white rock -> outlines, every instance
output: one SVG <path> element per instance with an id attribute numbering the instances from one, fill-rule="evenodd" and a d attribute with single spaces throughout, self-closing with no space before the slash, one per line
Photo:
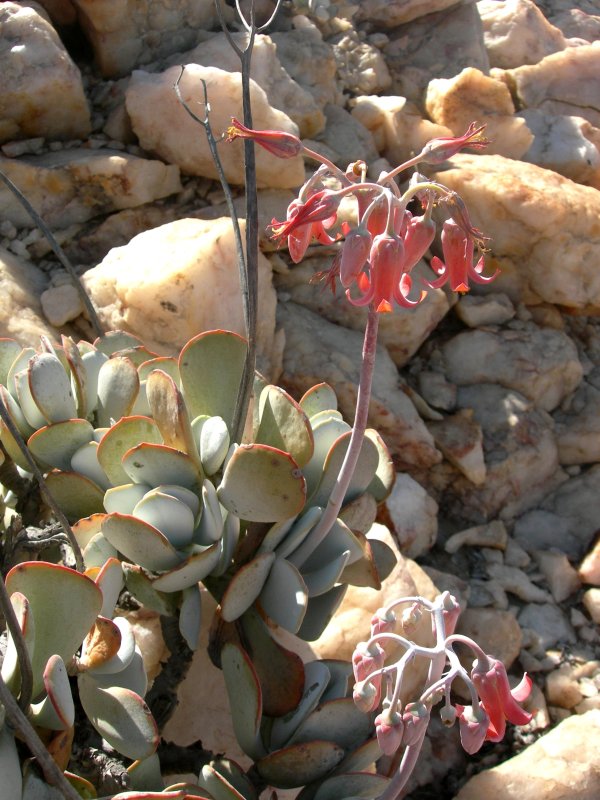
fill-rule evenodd
<path id="1" fill-rule="evenodd" d="M 508 296 L 502 293 L 491 293 L 484 295 L 478 295 L 469 293 L 460 297 L 454 308 L 456 314 L 469 328 L 476 328 L 489 325 L 501 325 L 513 318 L 516 312 L 513 304 Z"/>
<path id="2" fill-rule="evenodd" d="M 457 632 L 472 638 L 480 645 L 485 652 L 501 660 L 509 669 L 518 656 L 522 645 L 522 634 L 521 629 L 513 614 L 507 611 L 497 609 L 467 608 L 458 619 Z M 473 660 L 473 654 L 469 651 L 463 662 L 466 667 L 471 668 Z"/>
<path id="3" fill-rule="evenodd" d="M 301 137 L 312 137 L 324 128 L 325 116 L 311 93 L 292 78 L 282 65 L 277 54 L 277 47 L 269 35 L 258 34 L 255 38 L 252 54 L 250 77 L 265 91 L 271 106 L 282 111 L 297 124 Z M 212 35 L 193 49 L 170 59 L 170 64 L 196 64 L 205 67 L 214 67 L 234 73 L 240 73 L 240 59 L 228 43 L 224 33 L 219 33 Z M 244 46 L 245 34 L 234 34 L 233 38 L 240 47 Z"/>
<path id="4" fill-rule="evenodd" d="M 577 182 L 600 188 L 600 131 L 587 120 L 580 116 L 557 115 L 546 113 L 539 109 L 526 109 L 517 115 L 523 117 L 534 136 L 534 140 L 528 151 L 522 156 L 523 160 L 554 171 Z"/>
<path id="5" fill-rule="evenodd" d="M 499 516 L 502 520 L 510 520 L 526 509 L 533 507 L 557 485 L 558 460 L 555 442 L 547 415 L 535 409 L 522 395 L 493 384 L 482 384 L 470 387 L 460 387 L 458 394 L 459 408 L 473 408 L 475 420 L 481 425 L 484 436 L 484 449 L 487 477 L 483 485 L 475 486 L 465 478 L 453 474 L 441 502 L 459 518 L 479 523 L 483 520 Z"/>
<path id="6" fill-rule="evenodd" d="M 594 0 L 581 0 L 576 8 L 567 0 L 558 1 L 552 0 L 548 12 L 550 21 L 563 32 L 566 37 L 582 40 L 590 43 L 600 38 L 600 15 Z"/>
<path id="7" fill-rule="evenodd" d="M 502 271 L 492 285 L 494 291 L 505 291 L 513 301 L 534 305 L 541 301 L 573 308 L 600 308 L 600 273 L 594 266 L 600 257 L 600 195 L 597 190 L 579 185 L 547 169 L 497 156 L 458 154 L 444 170 L 434 173 L 439 181 L 460 194 L 467 205 L 473 223 L 491 238 L 491 253 L 488 259 L 488 269 L 498 268 Z"/>
<path id="8" fill-rule="evenodd" d="M 576 389 L 582 378 L 583 370 L 573 341 L 561 331 L 535 328 L 521 331 L 505 330 L 495 332 L 479 330 L 460 333 L 445 344 L 442 349 L 448 380 L 460 386 L 478 383 L 496 383 L 516 390 L 528 397 L 540 408 L 549 411 L 555 408 L 569 394 Z"/>
<path id="9" fill-rule="evenodd" d="M 158 155 L 169 163 L 178 165 L 185 173 L 213 178 L 218 177 L 205 134 L 201 126 L 190 117 L 177 99 L 173 86 L 180 73 L 180 67 L 172 67 L 159 75 L 136 70 L 132 75 L 126 94 L 127 110 L 131 118 L 133 128 L 143 148 Z M 232 116 L 242 119 L 240 75 L 211 67 L 203 67 L 191 64 L 187 66 L 180 83 L 180 90 L 184 101 L 199 117 L 205 113 L 202 81 L 205 81 L 211 106 L 210 121 L 216 139 L 228 128 Z M 301 155 L 288 159 L 279 159 L 257 145 L 256 150 L 257 181 L 259 187 L 288 188 L 299 186 L 304 180 L 304 168 Z M 283 112 L 271 109 L 264 91 L 251 80 L 251 94 L 253 110 L 253 123 L 256 129 L 275 129 L 297 134 L 298 128 Z M 239 139 L 229 144 L 222 145 L 219 151 L 227 180 L 239 184 L 244 184 L 243 157 L 243 142 Z"/>
<path id="10" fill-rule="evenodd" d="M 491 769 L 485 770 L 470 779 L 456 796 L 454 800 L 480 800 L 487 797 L 497 800 L 561 800 L 594 800 L 600 795 L 600 775 L 596 767 L 596 757 L 600 741 L 600 710 L 592 710 L 580 716 L 570 716 L 518 755 Z"/>
<path id="11" fill-rule="evenodd" d="M 523 119 L 514 115 L 515 108 L 508 88 L 504 83 L 491 77 L 472 67 L 467 67 L 453 78 L 438 78 L 429 82 L 425 99 L 425 106 L 430 117 L 433 121 L 450 129 L 456 137 L 462 135 L 474 120 L 481 124 L 486 123 L 485 135 L 491 140 L 485 151 L 490 154 L 498 154 L 518 160 L 527 152 L 533 141 L 533 136 Z"/>
<path id="12" fill-rule="evenodd" d="M 447 539 L 444 546 L 445 551 L 452 554 L 457 552 L 463 545 L 492 548 L 496 548 L 500 550 L 504 550 L 506 546 L 508 537 L 505 525 L 499 519 L 487 524 L 473 527 L 454 534 Z"/>
<path id="13" fill-rule="evenodd" d="M 519 623 L 524 628 L 531 628 L 538 634 L 543 647 L 547 650 L 558 643 L 575 643 L 577 638 L 573 629 L 563 611 L 553 603 L 528 603 L 521 611 L 518 616 Z"/>
<path id="14" fill-rule="evenodd" d="M 600 128 L 600 86 L 595 79 L 600 69 L 600 41 L 578 47 L 571 47 L 543 58 L 538 64 L 521 66 L 507 71 L 506 79 L 511 82 L 519 102 L 525 108 L 539 108 L 551 113 L 582 116 L 595 126 Z"/>
<path id="15" fill-rule="evenodd" d="M 550 550 L 536 550 L 533 554 L 538 566 L 545 577 L 553 597 L 556 603 L 561 603 L 577 591 L 581 585 L 577 571 L 571 565 L 565 554 Z"/>
<path id="16" fill-rule="evenodd" d="M 139 206 L 181 191 L 179 170 L 176 166 L 166 165 L 160 161 L 141 158 L 127 153 L 105 149 L 96 151 L 78 148 L 15 159 L 0 158 L 0 167 L 21 190 L 50 228 L 65 228 L 74 223 L 84 222 L 99 214 Z M 31 225 L 31 217 L 7 187 L 0 186 L 0 214 L 19 226 Z"/>
<path id="17" fill-rule="evenodd" d="M 429 13 L 432 4 L 427 3 L 428 9 L 426 15 L 394 28 L 389 34 L 390 41 L 383 47 L 383 53 L 392 77 L 392 85 L 388 93 L 405 97 L 422 108 L 424 94 L 430 80 L 437 78 L 451 78 L 467 67 L 478 69 L 485 73 L 489 72 L 489 60 L 484 45 L 482 24 L 474 2 L 452 4 L 441 10 Z"/>
<path id="18" fill-rule="evenodd" d="M 385 61 L 380 51 L 369 42 L 361 40 L 355 30 L 352 29 L 336 37 L 331 41 L 338 66 L 338 76 L 342 83 L 345 92 L 354 95 L 383 93 L 390 87 L 392 79 Z"/>
<path id="19" fill-rule="evenodd" d="M 129 73 L 133 68 L 176 52 L 180 52 L 194 45 L 199 37 L 199 31 L 211 29 L 217 21 L 213 0 L 180 0 L 175 4 L 167 0 L 105 0 L 99 3 L 94 0 L 73 0 L 78 9 L 80 22 L 93 48 L 95 60 L 105 77 L 118 77 Z M 226 17 L 228 9 L 224 5 Z"/>
<path id="20" fill-rule="evenodd" d="M 41 305 L 44 315 L 50 324 L 58 328 L 62 327 L 66 323 L 75 319 L 85 310 L 79 293 L 73 284 L 66 284 L 59 287 L 52 287 L 43 292 L 40 298 Z"/>
<path id="21" fill-rule="evenodd" d="M 554 548 L 564 553 L 573 561 L 577 561 L 587 552 L 598 529 L 596 503 L 600 487 L 600 466 L 596 465 L 581 474 L 568 480 L 545 498 L 540 508 L 525 514 L 516 521 L 513 536 L 526 550 Z"/>
<path id="22" fill-rule="evenodd" d="M 359 5 L 358 12 L 355 17 L 356 21 L 366 21 L 380 28 L 393 28 L 399 25 L 455 5 L 461 0 L 363 0 Z"/>
<path id="23" fill-rule="evenodd" d="M 453 135 L 450 130 L 423 118 L 418 108 L 404 97 L 383 95 L 385 96 L 359 96 L 352 102 L 352 115 L 362 123 L 372 134 L 380 153 L 395 167 L 421 151 L 424 145 L 433 138 Z"/>
<path id="24" fill-rule="evenodd" d="M 438 526 L 437 518 L 438 506 L 434 499 L 428 494 L 424 488 L 407 474 L 398 473 L 391 494 L 387 499 L 385 505 L 402 553 L 411 558 L 416 558 L 428 552 L 434 545 L 437 538 Z"/>
<path id="25" fill-rule="evenodd" d="M 600 588 L 592 588 L 585 591 L 583 598 L 583 604 L 595 624 L 600 624 Z"/>
<path id="26" fill-rule="evenodd" d="M 556 438 L 559 451 L 559 457 L 561 464 L 567 465 L 593 463 L 600 461 L 600 390 L 590 383 L 584 380 L 579 387 L 568 407 L 564 410 L 557 410 L 555 417 L 556 425 Z"/>
<path id="27" fill-rule="evenodd" d="M 599 539 L 587 554 L 580 565 L 578 573 L 582 583 L 591 584 L 595 586 L 600 586 L 600 539 Z"/>
<path id="28" fill-rule="evenodd" d="M 334 153 L 334 162 L 344 170 L 353 161 L 362 160 L 366 162 L 369 167 L 377 161 L 379 154 L 372 133 L 362 124 L 360 120 L 341 107 L 328 103 L 325 107 L 326 119 L 326 124 L 325 128 L 317 139 L 331 147 Z"/>
<path id="29" fill-rule="evenodd" d="M 450 411 L 455 410 L 457 389 L 455 385 L 448 382 L 443 374 L 444 373 L 427 370 L 419 372 L 417 376 L 419 391 L 427 403 L 435 408 Z"/>
<path id="30" fill-rule="evenodd" d="M 30 346 L 38 341 L 41 334 L 53 339 L 57 338 L 57 331 L 44 320 L 39 298 L 43 291 L 47 288 L 48 280 L 46 275 L 29 261 L 19 257 L 0 247 L 0 336 L 16 339 L 24 346 Z"/>
<path id="31" fill-rule="evenodd" d="M 312 94 L 319 107 L 323 108 L 328 103 L 336 103 L 341 101 L 341 94 L 336 82 L 337 66 L 332 46 L 324 41 L 319 29 L 305 17 L 294 18 L 295 29 L 289 31 L 272 33 L 271 38 L 277 46 L 277 54 L 283 66 L 292 78 Z"/>
<path id="32" fill-rule="evenodd" d="M 505 591 L 510 593 L 529 603 L 542 603 L 551 601 L 552 597 L 548 592 L 536 586 L 523 571 L 516 567 L 512 567 L 498 564 L 490 564 L 487 568 L 489 575 L 500 583 L 500 584 Z"/>
<path id="33" fill-rule="evenodd" d="M 231 221 L 227 218 L 215 220 L 182 219 L 136 235 L 127 245 L 111 250 L 102 263 L 84 274 L 83 282 L 106 329 L 125 329 L 140 336 L 150 349 L 171 352 L 181 347 L 193 336 L 202 331 L 223 328 L 245 334 L 238 271 Z M 275 292 L 271 284 L 271 265 L 264 256 L 259 255 L 258 267 L 259 297 L 257 342 L 260 368 L 268 375 L 277 371 L 275 350 Z M 241 219 L 242 239 L 246 227 Z"/>
<path id="34" fill-rule="evenodd" d="M 330 323 L 311 311 L 293 302 L 279 303 L 278 324 L 285 330 L 286 342 L 283 365 L 282 384 L 290 388 L 294 396 L 300 396 L 309 388 L 322 381 L 330 383 L 336 390 L 340 409 L 346 419 L 353 419 L 361 359 L 363 337 L 361 333 Z M 393 454 L 398 468 L 430 466 L 442 459 L 409 397 L 400 388 L 397 370 L 382 344 L 378 349 L 370 408 L 369 424 L 379 431 Z"/>
<path id="35" fill-rule="evenodd" d="M 483 449 L 483 437 L 481 427 L 473 418 L 472 411 L 463 409 L 453 415 L 445 417 L 442 421 L 428 421 L 428 429 L 432 433 L 436 445 L 448 461 L 452 464 L 471 482 L 476 485 L 482 485 L 486 479 L 486 468 Z"/>
<path id="36" fill-rule="evenodd" d="M 306 259 L 292 269 L 276 275 L 275 282 L 278 290 L 291 300 L 302 305 L 326 319 L 339 325 L 363 332 L 369 310 L 365 308 L 351 306 L 339 284 L 334 294 L 322 286 L 309 283 L 316 273 L 330 269 L 332 257 L 317 256 Z M 380 315 L 378 338 L 385 346 L 396 366 L 404 366 L 450 309 L 447 295 L 441 290 L 433 290 L 422 304 L 413 310 L 397 308 L 393 313 Z M 424 263 L 414 269 L 417 275 L 429 272 Z"/>
<path id="37" fill-rule="evenodd" d="M 535 64 L 547 55 L 564 49 L 567 45 L 563 33 L 548 21 L 542 12 L 532 0 L 507 0 L 500 2 L 496 0 L 482 0 L 476 4 L 483 24 L 485 45 L 490 59 L 490 66 L 505 68 L 519 67 L 524 64 Z"/>
<path id="38" fill-rule="evenodd" d="M 570 709 L 574 708 L 583 698 L 578 682 L 571 665 L 565 664 L 555 671 L 549 674 L 546 680 L 546 696 L 549 704 L 563 708 Z"/>
<path id="39" fill-rule="evenodd" d="M 0 52 L 2 59 L 2 80 L 0 88 L 0 143 L 13 139 L 43 136 L 49 139 L 69 139 L 86 137 L 91 131 L 90 115 L 84 93 L 80 72 L 71 59 L 47 17 L 39 8 L 12 2 L 3 2 L 0 6 Z"/>

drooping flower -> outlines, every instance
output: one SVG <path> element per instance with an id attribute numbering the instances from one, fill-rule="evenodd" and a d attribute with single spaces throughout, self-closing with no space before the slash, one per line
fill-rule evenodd
<path id="1" fill-rule="evenodd" d="M 230 126 L 227 130 L 227 141 L 231 142 L 238 138 L 251 139 L 268 151 L 279 158 L 291 158 L 296 156 L 302 152 L 303 148 L 301 140 L 296 136 L 286 132 L 275 130 L 255 130 L 247 127 L 234 117 L 232 117 Z"/>
<path id="2" fill-rule="evenodd" d="M 403 717 L 404 729 L 402 743 L 406 747 L 417 743 L 424 734 L 424 730 L 426 730 L 429 723 L 430 712 L 425 703 L 418 701 L 419 702 L 408 703 L 405 707 Z"/>
<path id="3" fill-rule="evenodd" d="M 401 714 L 389 708 L 381 712 L 375 719 L 375 724 L 376 734 L 379 746 L 385 755 L 393 755 L 398 749 L 402 743 L 404 726 Z"/>
<path id="4" fill-rule="evenodd" d="M 463 706 L 457 703 L 455 707 L 458 714 L 461 743 L 465 751 L 471 755 L 479 751 L 485 740 L 487 735 L 490 721 L 488 716 L 481 706 Z"/>
<path id="5" fill-rule="evenodd" d="M 424 299 L 427 293 L 422 291 L 418 300 L 409 300 L 408 295 L 412 287 L 412 281 L 410 277 L 404 270 L 405 263 L 404 252 L 404 246 L 402 238 L 396 234 L 383 233 L 375 236 L 369 254 L 368 272 L 361 272 L 357 281 L 358 287 L 363 293 L 359 298 L 353 298 L 350 293 L 350 289 L 345 290 L 349 300 L 354 306 L 372 305 L 378 313 L 392 312 L 394 301 L 403 307 L 414 307 Z"/>
<path id="6" fill-rule="evenodd" d="M 485 738 L 490 741 L 496 742 L 501 741 L 505 733 L 506 720 L 516 725 L 523 725 L 528 723 L 533 716 L 524 710 L 518 703 L 527 699 L 531 691 L 532 682 L 526 672 L 518 686 L 511 691 L 504 663 L 488 655 L 487 662 L 482 664 L 480 660 L 476 661 L 471 673 L 471 678 L 479 696 L 484 710 L 489 718 L 489 726 Z"/>
<path id="7" fill-rule="evenodd" d="M 375 636 L 379 634 L 393 632 L 396 624 L 396 616 L 394 610 L 383 608 L 379 608 L 371 618 L 371 636 Z"/>
<path id="8" fill-rule="evenodd" d="M 439 288 L 449 281 L 451 290 L 457 292 L 469 292 L 469 280 L 482 284 L 486 284 L 492 281 L 497 275 L 497 270 L 492 276 L 486 276 L 482 274 L 485 264 L 482 254 L 476 264 L 473 263 L 474 257 L 474 240 L 452 218 L 444 222 L 441 237 L 444 261 L 436 256 L 432 258 L 431 267 L 440 276 L 432 281 L 424 281 L 431 288 Z"/>
<path id="9" fill-rule="evenodd" d="M 348 231 L 341 249 L 340 272 L 340 282 L 345 289 L 349 288 L 358 277 L 365 265 L 368 259 L 373 238 L 370 232 L 361 226 Z"/>
<path id="10" fill-rule="evenodd" d="M 381 693 L 379 686 L 375 686 L 373 682 L 367 678 L 366 680 L 356 683 L 353 689 L 353 700 L 357 708 L 364 713 L 368 713 L 375 709 L 379 704 Z"/>
<path id="11" fill-rule="evenodd" d="M 482 135 L 486 125 L 476 126 L 478 125 L 474 122 L 469 125 L 467 130 L 462 136 L 454 137 L 440 137 L 430 140 L 423 149 L 420 155 L 420 160 L 428 164 L 439 164 L 455 155 L 466 147 L 477 149 L 483 149 L 491 142 Z"/>
<path id="12" fill-rule="evenodd" d="M 314 235 L 322 243 L 331 243 L 336 240 L 329 236 L 325 231 L 335 223 L 340 199 L 334 193 L 324 190 L 312 194 L 305 202 L 298 199 L 293 200 L 288 207 L 285 221 L 272 220 L 270 227 L 273 239 L 280 241 L 286 238 L 291 258 L 296 264 L 301 261 Z"/>

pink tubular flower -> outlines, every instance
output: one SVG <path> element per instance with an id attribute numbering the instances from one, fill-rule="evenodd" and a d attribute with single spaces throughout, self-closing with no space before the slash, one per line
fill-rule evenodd
<path id="1" fill-rule="evenodd" d="M 488 664 L 482 664 L 477 660 L 470 675 L 479 696 L 484 710 L 489 718 L 489 726 L 485 738 L 490 741 L 496 742 L 501 741 L 505 733 L 506 720 L 516 725 L 525 725 L 533 718 L 531 714 L 523 710 L 518 703 L 526 700 L 531 691 L 532 683 L 526 672 L 517 687 L 511 691 L 505 667 L 501 661 L 488 656 Z"/>
<path id="2" fill-rule="evenodd" d="M 489 718 L 481 706 L 472 707 L 456 704 L 456 709 L 458 713 L 461 743 L 465 751 L 471 755 L 478 752 L 486 739 L 489 727 Z"/>
<path id="3" fill-rule="evenodd" d="M 410 212 L 406 212 L 407 219 L 406 226 L 406 231 L 404 236 L 405 258 L 405 264 L 404 268 L 405 272 L 409 272 L 420 260 L 428 250 L 435 236 L 436 229 L 435 224 L 431 219 L 427 220 L 424 216 L 418 217 L 413 217 Z"/>
<path id="4" fill-rule="evenodd" d="M 330 227 L 336 222 L 336 214 L 340 199 L 330 192 L 323 190 L 312 195 L 304 202 L 297 199 L 293 200 L 288 207 L 286 221 L 272 220 L 270 227 L 273 239 L 281 241 L 286 237 L 291 258 L 296 264 L 301 261 L 314 235 L 323 243 L 330 243 L 334 240 L 326 232 L 326 228 Z"/>
<path id="5" fill-rule="evenodd" d="M 375 613 L 371 619 L 371 636 L 374 636 L 378 634 L 393 632 L 396 624 L 396 616 L 393 610 L 387 610 L 384 608 L 380 608 Z"/>
<path id="6" fill-rule="evenodd" d="M 369 231 L 359 226 L 359 227 L 352 230 L 347 234 L 341 251 L 340 272 L 340 282 L 345 289 L 349 288 L 356 279 L 364 267 L 367 261 L 372 243 L 372 236 Z"/>
<path id="7" fill-rule="evenodd" d="M 481 274 L 484 268 L 484 258 L 482 254 L 477 263 L 473 265 L 474 245 L 473 238 L 466 232 L 453 220 L 449 219 L 444 222 L 441 239 L 444 258 L 444 263 L 435 255 L 431 262 L 431 267 L 441 277 L 425 283 L 431 288 L 439 288 L 449 281 L 451 290 L 457 292 L 469 292 L 469 280 L 482 284 L 490 283 L 497 276 L 497 271 L 492 275 L 487 277 Z"/>
<path id="8" fill-rule="evenodd" d="M 280 158 L 291 158 L 296 156 L 302 152 L 303 148 L 302 143 L 298 137 L 292 134 L 286 132 L 274 130 L 254 130 L 246 127 L 236 118 L 232 117 L 231 121 L 231 125 L 227 130 L 227 141 L 231 142 L 237 138 L 251 139 L 274 155 Z"/>
<path id="9" fill-rule="evenodd" d="M 379 704 L 381 696 L 380 688 L 376 687 L 372 681 L 367 679 L 363 681 L 356 683 L 353 689 L 353 700 L 357 708 L 364 713 L 369 713 L 376 708 Z"/>
<path id="10" fill-rule="evenodd" d="M 384 754 L 390 756 L 396 752 L 402 743 L 404 726 L 402 716 L 397 712 L 390 709 L 386 709 L 376 717 L 375 722 L 376 733 L 378 742 L 381 749 Z"/>
<path id="11" fill-rule="evenodd" d="M 404 272 L 405 261 L 403 240 L 396 234 L 383 233 L 375 236 L 369 254 L 369 274 L 361 273 L 358 277 L 357 283 L 363 293 L 361 297 L 355 299 L 351 297 L 349 288 L 345 291 L 350 302 L 357 307 L 372 304 L 377 312 L 384 313 L 393 311 L 392 301 L 396 301 L 401 307 L 414 307 L 424 299 L 426 292 L 422 292 L 418 300 L 412 301 L 407 298 L 412 286 L 410 276 Z"/>
<path id="12" fill-rule="evenodd" d="M 485 125 L 477 127 L 477 123 L 473 122 L 469 126 L 467 130 L 462 136 L 454 137 L 443 137 L 435 138 L 428 142 L 423 149 L 420 155 L 422 161 L 428 164 L 439 164 L 453 156 L 464 148 L 469 147 L 477 149 L 483 149 L 491 142 L 482 135 Z"/>

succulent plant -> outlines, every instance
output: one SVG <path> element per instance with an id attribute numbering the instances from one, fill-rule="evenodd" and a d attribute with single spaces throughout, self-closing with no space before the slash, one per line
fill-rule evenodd
<path id="1" fill-rule="evenodd" d="M 113 614 L 123 587 L 148 609 L 178 617 L 180 631 L 192 650 L 197 644 L 201 619 L 201 581 L 219 601 L 215 642 L 228 687 L 244 682 L 242 707 L 237 700 L 233 726 L 244 750 L 256 760 L 260 777 L 276 786 L 301 786 L 369 764 L 379 755 L 372 738 L 373 721 L 356 711 L 349 690 L 350 664 L 317 661 L 306 667 L 272 638 L 277 626 L 310 641 L 319 637 L 342 600 L 348 582 L 378 587 L 393 562 L 391 551 L 368 537 L 379 503 L 390 491 L 395 475 L 385 445 L 375 431 L 368 431 L 340 514 L 326 538 L 318 543 L 313 538 L 346 451 L 351 430 L 338 410 L 334 391 L 326 383 L 314 387 L 297 403 L 282 389 L 255 375 L 253 407 L 243 443 L 231 442 L 232 420 L 246 352 L 246 340 L 230 331 L 212 331 L 191 339 L 177 359 L 157 356 L 132 335 L 114 331 L 91 344 L 63 338 L 61 348 L 43 338 L 38 352 L 7 339 L 0 340 L 0 394 L 9 414 L 28 445 L 60 507 L 72 522 L 87 574 L 44 561 L 20 564 L 7 575 L 7 587 L 31 651 L 35 687 L 28 715 L 32 723 L 58 732 L 71 729 L 75 712 L 68 675 L 77 675 L 78 696 L 85 713 L 104 741 L 135 763 L 131 773 L 134 790 L 155 792 L 161 787 L 156 757 L 157 731 L 143 700 L 148 680 L 127 619 Z M 234 765 L 204 767 L 199 784 L 216 797 L 255 797 L 252 785 Z M 19 696 L 19 665 L 11 637 L 1 674 L 15 696 Z M 1 424 L 0 438 L 7 452 L 23 470 L 29 467 L 6 425 Z M 1 759 L 13 760 L 14 742 L 4 733 Z"/>

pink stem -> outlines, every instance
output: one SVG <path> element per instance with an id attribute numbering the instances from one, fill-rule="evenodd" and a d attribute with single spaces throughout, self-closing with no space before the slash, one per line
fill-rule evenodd
<path id="1" fill-rule="evenodd" d="M 379 314 L 371 307 L 368 314 L 363 343 L 362 361 L 354 423 L 348 448 L 338 476 L 329 498 L 328 503 L 321 518 L 306 541 L 289 558 L 296 566 L 301 565 L 328 534 L 336 520 L 355 469 L 360 453 L 367 424 L 373 376 L 375 363 Z"/>

